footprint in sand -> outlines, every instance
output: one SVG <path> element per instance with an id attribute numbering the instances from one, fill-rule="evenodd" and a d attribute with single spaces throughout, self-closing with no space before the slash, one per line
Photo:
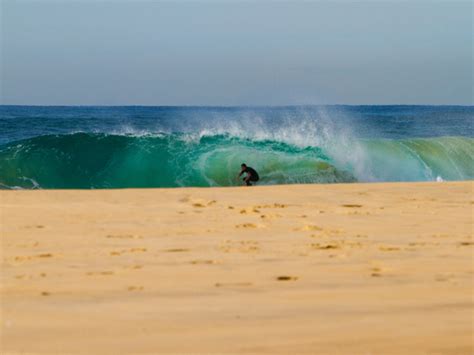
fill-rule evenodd
<path id="1" fill-rule="evenodd" d="M 126 249 L 118 251 L 113 251 L 109 253 L 112 256 L 119 256 L 125 253 L 129 253 L 146 252 L 147 250 L 147 248 L 133 248 L 129 249 Z"/>
<path id="2" fill-rule="evenodd" d="M 260 218 L 264 220 L 270 220 L 278 218 L 281 218 L 281 215 L 279 214 L 263 214 L 259 216 L 261 217 Z"/>
<path id="3" fill-rule="evenodd" d="M 24 228 L 28 229 L 33 228 L 42 229 L 46 227 L 43 225 L 27 225 L 22 228 Z"/>
<path id="4" fill-rule="evenodd" d="M 306 225 L 301 228 L 297 228 L 294 230 L 299 231 L 307 231 L 316 232 L 315 234 L 311 234 L 311 237 L 332 237 L 338 235 L 339 235 L 344 232 L 342 229 L 326 229 L 322 227 L 315 225 Z"/>
<path id="5" fill-rule="evenodd" d="M 194 265 L 203 264 L 218 264 L 219 262 L 215 260 L 194 260 L 190 262 L 190 263 Z"/>
<path id="6" fill-rule="evenodd" d="M 474 245 L 474 242 L 468 241 L 464 241 L 466 242 L 460 242 L 459 245 L 462 246 L 470 246 Z"/>
<path id="7" fill-rule="evenodd" d="M 257 225 L 256 225 L 252 223 L 242 223 L 244 224 L 239 224 L 234 227 L 236 228 L 257 228 Z"/>
<path id="8" fill-rule="evenodd" d="M 242 214 L 260 213 L 260 210 L 256 207 L 254 206 L 252 207 L 241 209 L 239 213 Z"/>
<path id="9" fill-rule="evenodd" d="M 412 246 L 424 246 L 428 244 L 425 242 L 411 242 L 407 245 L 414 247 Z"/>
<path id="10" fill-rule="evenodd" d="M 37 258 L 50 258 L 54 256 L 53 254 L 49 253 L 43 253 L 41 254 L 29 256 L 17 256 L 13 259 L 17 262 L 21 262 Z"/>
<path id="11" fill-rule="evenodd" d="M 323 250 L 340 249 L 340 246 L 336 244 L 328 244 L 312 243 L 311 246 L 314 249 Z"/>
<path id="12" fill-rule="evenodd" d="M 140 291 L 144 290 L 144 287 L 142 286 L 130 286 L 126 289 L 129 291 Z"/>
<path id="13" fill-rule="evenodd" d="M 381 267 L 375 266 L 370 269 L 371 271 L 371 272 L 370 276 L 373 277 L 381 277 L 382 275 L 382 271 L 383 269 Z"/>
<path id="14" fill-rule="evenodd" d="M 42 229 L 46 227 L 43 225 L 37 225 L 33 226 L 27 226 L 27 228 L 33 228 Z"/>
<path id="15" fill-rule="evenodd" d="M 386 276 L 386 273 L 392 271 L 392 268 L 386 267 L 382 264 L 380 262 L 374 261 L 376 262 L 371 262 L 370 272 L 370 276 L 373 277 L 379 277 Z"/>
<path id="16" fill-rule="evenodd" d="M 347 215 L 371 215 L 371 213 L 369 212 L 364 212 L 354 211 L 350 211 L 352 212 L 348 212 Z"/>
<path id="17" fill-rule="evenodd" d="M 379 250 L 384 251 L 399 251 L 400 249 L 399 247 L 385 246 L 381 246 L 380 245 Z"/>
<path id="18" fill-rule="evenodd" d="M 47 296 L 51 295 L 51 293 L 46 291 L 42 291 L 41 294 L 43 296 Z"/>
<path id="19" fill-rule="evenodd" d="M 217 203 L 217 201 L 215 200 L 206 201 L 202 200 L 195 200 L 192 204 L 193 207 L 199 208 L 203 208 L 207 206 L 211 206 Z"/>
<path id="20" fill-rule="evenodd" d="M 190 251 L 189 249 L 181 248 L 171 248 L 173 249 L 169 249 L 163 250 L 166 252 L 186 252 Z"/>
<path id="21" fill-rule="evenodd" d="M 270 208 L 284 208 L 288 207 L 287 205 L 278 203 L 275 203 L 273 204 L 257 205 L 253 207 L 257 209 Z"/>
<path id="22" fill-rule="evenodd" d="M 280 276 L 276 277 L 276 280 L 279 281 L 294 281 L 298 280 L 298 277 L 294 276 L 282 275 L 284 276 Z"/>

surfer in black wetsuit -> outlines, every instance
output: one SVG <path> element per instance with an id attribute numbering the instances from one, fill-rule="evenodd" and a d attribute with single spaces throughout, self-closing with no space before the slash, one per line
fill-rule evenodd
<path id="1" fill-rule="evenodd" d="M 252 186 L 251 182 L 256 182 L 259 180 L 259 176 L 255 169 L 252 168 L 243 163 L 242 165 L 241 163 L 241 171 L 239 175 L 239 177 L 243 175 L 242 174 L 246 173 L 246 175 L 243 179 L 247 186 Z"/>

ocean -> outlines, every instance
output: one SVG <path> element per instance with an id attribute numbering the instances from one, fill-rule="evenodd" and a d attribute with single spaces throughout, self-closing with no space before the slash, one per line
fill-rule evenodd
<path id="1" fill-rule="evenodd" d="M 328 183 L 467 180 L 474 179 L 474 106 L 335 106 L 241 107 L 158 107 L 142 106 L 110 107 L 0 106 L 0 189 L 90 189 L 115 188 L 236 186 L 243 183 L 237 176 L 242 162 L 258 170 L 261 179 L 257 185 L 308 183 Z"/>

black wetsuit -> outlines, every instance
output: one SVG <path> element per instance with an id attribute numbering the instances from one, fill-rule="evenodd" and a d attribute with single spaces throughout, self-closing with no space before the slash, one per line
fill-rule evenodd
<path id="1" fill-rule="evenodd" d="M 257 172 L 253 168 L 249 167 L 245 167 L 247 168 L 241 172 L 241 176 L 244 173 L 250 174 L 250 179 L 245 183 L 249 186 L 251 185 L 250 181 L 255 182 L 256 182 L 259 180 L 259 176 Z M 247 178 L 244 178 L 244 182 L 245 180 Z"/>

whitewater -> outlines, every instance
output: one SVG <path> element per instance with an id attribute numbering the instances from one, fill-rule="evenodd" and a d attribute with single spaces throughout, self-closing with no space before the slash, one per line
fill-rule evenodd
<path id="1" fill-rule="evenodd" d="M 141 187 L 234 186 L 242 183 L 236 177 L 241 163 L 246 163 L 259 171 L 262 185 L 304 183 L 341 183 L 362 182 L 470 180 L 474 178 L 474 108 L 470 106 L 303 106 L 281 107 L 72 107 L 0 106 L 0 189 L 71 188 L 87 189 Z"/>

